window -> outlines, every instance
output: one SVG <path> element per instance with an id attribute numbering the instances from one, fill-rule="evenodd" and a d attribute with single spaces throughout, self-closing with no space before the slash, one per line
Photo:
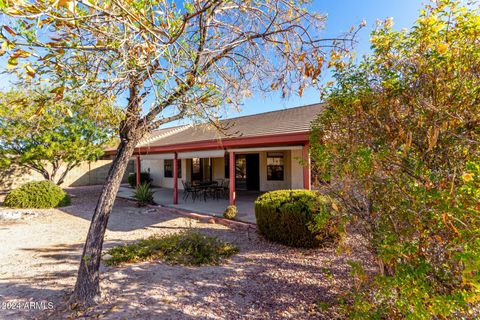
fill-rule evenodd
<path id="1" fill-rule="evenodd" d="M 284 179 L 284 157 L 283 153 L 279 152 L 268 152 L 267 155 L 267 180 L 272 181 L 283 181 Z"/>
<path id="2" fill-rule="evenodd" d="M 164 162 L 164 177 L 167 178 L 173 178 L 173 159 L 165 159 Z M 181 166 L 181 161 L 182 160 L 178 159 L 178 178 L 181 178 L 181 171 L 182 173 Z"/>

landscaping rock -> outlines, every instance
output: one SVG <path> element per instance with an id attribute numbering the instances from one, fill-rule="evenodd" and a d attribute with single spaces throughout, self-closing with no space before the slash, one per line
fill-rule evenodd
<path id="1" fill-rule="evenodd" d="M 35 212 L 31 211 L 17 210 L 10 210 L 6 211 L 0 211 L 0 220 L 16 220 L 29 219 L 37 216 L 39 215 Z"/>

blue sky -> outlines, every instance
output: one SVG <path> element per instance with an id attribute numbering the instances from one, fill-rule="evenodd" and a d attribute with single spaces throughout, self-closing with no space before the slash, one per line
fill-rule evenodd
<path id="1" fill-rule="evenodd" d="M 358 25 L 365 19 L 367 23 L 367 27 L 360 32 L 356 49 L 357 57 L 370 51 L 369 40 L 369 35 L 373 28 L 377 19 L 383 20 L 389 17 L 394 17 L 394 29 L 410 28 L 418 16 L 420 10 L 425 2 L 420 0 L 313 0 L 311 6 L 313 10 L 327 15 L 326 28 L 323 33 L 324 37 L 328 37 L 337 36 L 348 31 L 352 25 Z M 232 111 L 227 117 L 233 117 L 241 115 L 246 115 L 281 109 L 304 105 L 319 102 L 320 99 L 318 91 L 312 89 L 306 91 L 302 97 L 292 96 L 288 100 L 280 98 L 280 94 L 269 94 L 266 98 L 260 95 L 256 95 L 246 100 L 240 112 Z"/>

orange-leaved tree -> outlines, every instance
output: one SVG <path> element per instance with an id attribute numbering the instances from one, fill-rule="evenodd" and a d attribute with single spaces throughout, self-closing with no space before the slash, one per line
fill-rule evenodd
<path id="1" fill-rule="evenodd" d="M 380 275 L 367 284 L 357 297 L 350 314 L 362 318 L 409 318 L 413 319 L 478 318 L 480 298 L 480 23 L 478 3 L 468 6 L 449 0 L 440 0 L 432 5 L 427 5 L 411 30 L 394 31 L 392 27 L 393 21 L 389 19 L 380 24 L 370 37 L 373 52 L 358 64 L 346 64 L 341 60 L 336 61 L 335 84 L 326 91 L 329 107 L 313 124 L 312 151 L 318 171 L 324 175 L 325 187 L 343 203 L 345 212 L 361 226 L 379 263 Z"/>

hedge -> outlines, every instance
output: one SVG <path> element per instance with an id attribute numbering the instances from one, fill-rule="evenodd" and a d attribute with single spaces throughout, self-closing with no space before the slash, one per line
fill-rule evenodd
<path id="1" fill-rule="evenodd" d="M 17 208 L 50 208 L 66 206 L 70 204 L 71 200 L 67 193 L 53 182 L 45 180 L 46 181 L 35 181 L 27 183 L 18 188 L 11 191 L 7 194 L 3 206 Z"/>
<path id="2" fill-rule="evenodd" d="M 269 240 L 296 247 L 303 247 L 307 248 L 318 247 L 330 242 L 338 237 L 340 228 L 340 223 L 332 208 L 332 201 L 327 197 L 323 196 L 316 192 L 305 190 L 279 190 L 266 193 L 255 200 L 255 212 L 258 229 L 263 236 Z"/>

